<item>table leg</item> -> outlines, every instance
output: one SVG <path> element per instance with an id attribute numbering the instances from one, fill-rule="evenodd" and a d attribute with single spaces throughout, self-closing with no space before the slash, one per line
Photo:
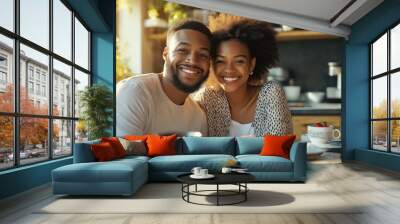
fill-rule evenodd
<path id="1" fill-rule="evenodd" d="M 245 184 L 245 201 L 247 201 L 247 191 L 248 193 L 247 185 L 247 181 Z"/>
<path id="2" fill-rule="evenodd" d="M 197 184 L 195 184 L 195 192 L 197 192 L 198 191 L 197 186 Z"/>
<path id="3" fill-rule="evenodd" d="M 184 199 L 184 185 L 182 182 L 181 189 L 182 199 Z"/>
<path id="4" fill-rule="evenodd" d="M 187 187 L 187 192 L 188 190 L 187 197 L 187 201 L 190 202 L 189 198 L 190 192 L 190 184 L 188 184 Z"/>
<path id="5" fill-rule="evenodd" d="M 219 206 L 219 184 L 217 184 L 217 206 Z"/>

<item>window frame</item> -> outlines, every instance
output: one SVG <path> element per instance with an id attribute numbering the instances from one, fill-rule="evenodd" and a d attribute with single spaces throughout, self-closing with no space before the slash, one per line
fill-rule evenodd
<path id="1" fill-rule="evenodd" d="M 368 44 L 369 50 L 369 76 L 368 80 L 369 88 L 369 150 L 384 152 L 394 154 L 400 154 L 400 152 L 392 152 L 392 142 L 391 125 L 392 121 L 400 121 L 400 117 L 392 117 L 391 98 L 391 83 L 392 75 L 394 75 L 400 71 L 400 67 L 391 69 L 391 32 L 393 28 L 400 25 L 400 21 L 397 21 L 388 28 L 374 39 Z M 386 114 L 386 118 L 373 118 L 373 81 L 382 77 L 386 77 L 387 95 L 387 103 L 386 108 L 387 112 Z M 387 60 L 386 71 L 382 73 L 374 75 L 373 72 L 373 44 L 385 35 L 387 33 L 387 50 L 386 54 L 387 56 Z M 373 143 L 374 139 L 373 132 L 373 125 L 372 125 L 374 121 L 387 121 L 386 128 L 386 136 L 387 134 L 386 143 L 386 151 L 380 150 L 375 148 Z"/>
<path id="2" fill-rule="evenodd" d="M 13 153 L 14 157 L 13 166 L 0 168 L 0 172 L 25 166 L 27 166 L 52 160 L 73 156 L 75 139 L 75 126 L 80 117 L 75 117 L 75 109 L 73 106 L 70 116 L 53 115 L 53 69 L 53 59 L 72 67 L 71 68 L 71 81 L 72 87 L 71 91 L 73 96 L 70 103 L 74 106 L 75 100 L 75 90 L 74 86 L 75 78 L 75 68 L 89 76 L 88 86 L 92 86 L 92 69 L 91 54 L 92 42 L 91 44 L 92 31 L 80 16 L 72 8 L 65 0 L 59 0 L 71 13 L 70 24 L 71 22 L 71 59 L 68 59 L 54 52 L 53 37 L 54 27 L 53 0 L 48 0 L 49 8 L 49 47 L 48 49 L 27 39 L 20 35 L 20 0 L 13 0 L 14 19 L 14 32 L 0 26 L 0 34 L 13 40 L 13 60 L 12 69 L 14 81 L 14 108 L 13 112 L 4 112 L 0 111 L 0 116 L 11 117 L 13 120 Z M 46 82 L 45 94 L 48 96 L 48 111 L 46 115 L 21 113 L 20 108 L 20 68 L 21 61 L 20 50 L 20 44 L 22 44 L 48 56 L 48 76 Z M 48 125 L 47 147 L 48 155 L 38 162 L 34 162 L 21 164 L 20 153 L 20 118 L 43 118 L 47 119 Z M 57 156 L 53 155 L 55 147 L 53 147 L 53 124 L 58 120 L 71 122 L 71 153 L 67 155 Z M 88 70 L 75 63 L 75 18 L 79 21 L 88 32 Z M 31 65 L 27 62 L 26 82 L 33 81 L 34 89 L 35 93 L 35 83 L 42 83 L 41 75 L 43 71 L 40 68 L 39 76 L 39 80 L 36 79 L 37 68 L 33 67 L 33 79 L 31 79 L 29 71 Z M 43 97 L 41 93 L 38 97 Z"/>

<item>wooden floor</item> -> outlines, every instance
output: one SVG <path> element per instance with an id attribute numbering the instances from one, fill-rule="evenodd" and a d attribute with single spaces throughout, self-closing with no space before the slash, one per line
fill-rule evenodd
<path id="1" fill-rule="evenodd" d="M 336 160 L 321 160 L 309 163 L 308 183 L 316 183 L 335 193 L 346 201 L 353 202 L 363 202 L 364 206 L 361 213 L 353 214 L 234 214 L 120 214 L 34 214 L 35 208 L 54 200 L 49 185 L 40 187 L 31 191 L 0 202 L 0 223 L 26 223 L 30 224 L 71 223 L 84 223 L 127 224 L 131 223 L 146 224 L 214 224 L 226 223 L 230 224 L 289 223 L 302 223 L 306 224 L 321 223 L 363 223 L 396 224 L 400 223 L 400 175 L 383 170 L 356 163 L 340 163 Z"/>

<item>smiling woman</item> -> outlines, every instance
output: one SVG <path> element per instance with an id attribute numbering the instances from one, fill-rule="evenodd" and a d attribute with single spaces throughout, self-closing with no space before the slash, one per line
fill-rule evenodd
<path id="1" fill-rule="evenodd" d="M 268 69 L 275 65 L 278 60 L 278 51 L 274 32 L 268 23 L 246 20 L 242 20 L 232 24 L 225 30 L 219 30 L 213 33 L 213 50 L 212 54 L 213 70 L 219 85 L 217 88 L 209 87 L 198 93 L 197 98 L 207 114 L 209 136 L 264 136 L 265 134 L 276 135 L 286 135 L 292 133 L 292 126 L 291 115 L 289 109 L 283 90 L 279 84 L 274 82 L 265 82 Z"/>

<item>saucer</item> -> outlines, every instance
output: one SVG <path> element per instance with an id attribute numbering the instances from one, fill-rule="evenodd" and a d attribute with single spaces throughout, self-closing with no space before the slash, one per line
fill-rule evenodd
<path id="1" fill-rule="evenodd" d="M 320 148 L 331 149 L 335 149 L 335 148 L 337 149 L 342 148 L 341 142 L 337 141 L 336 142 L 332 141 L 331 142 L 325 143 L 313 143 L 311 142 L 310 144 Z"/>
<path id="2" fill-rule="evenodd" d="M 190 174 L 190 178 L 197 179 L 210 179 L 215 177 L 215 176 L 211 174 L 203 175 L 196 175 L 192 174 L 191 176 Z"/>

